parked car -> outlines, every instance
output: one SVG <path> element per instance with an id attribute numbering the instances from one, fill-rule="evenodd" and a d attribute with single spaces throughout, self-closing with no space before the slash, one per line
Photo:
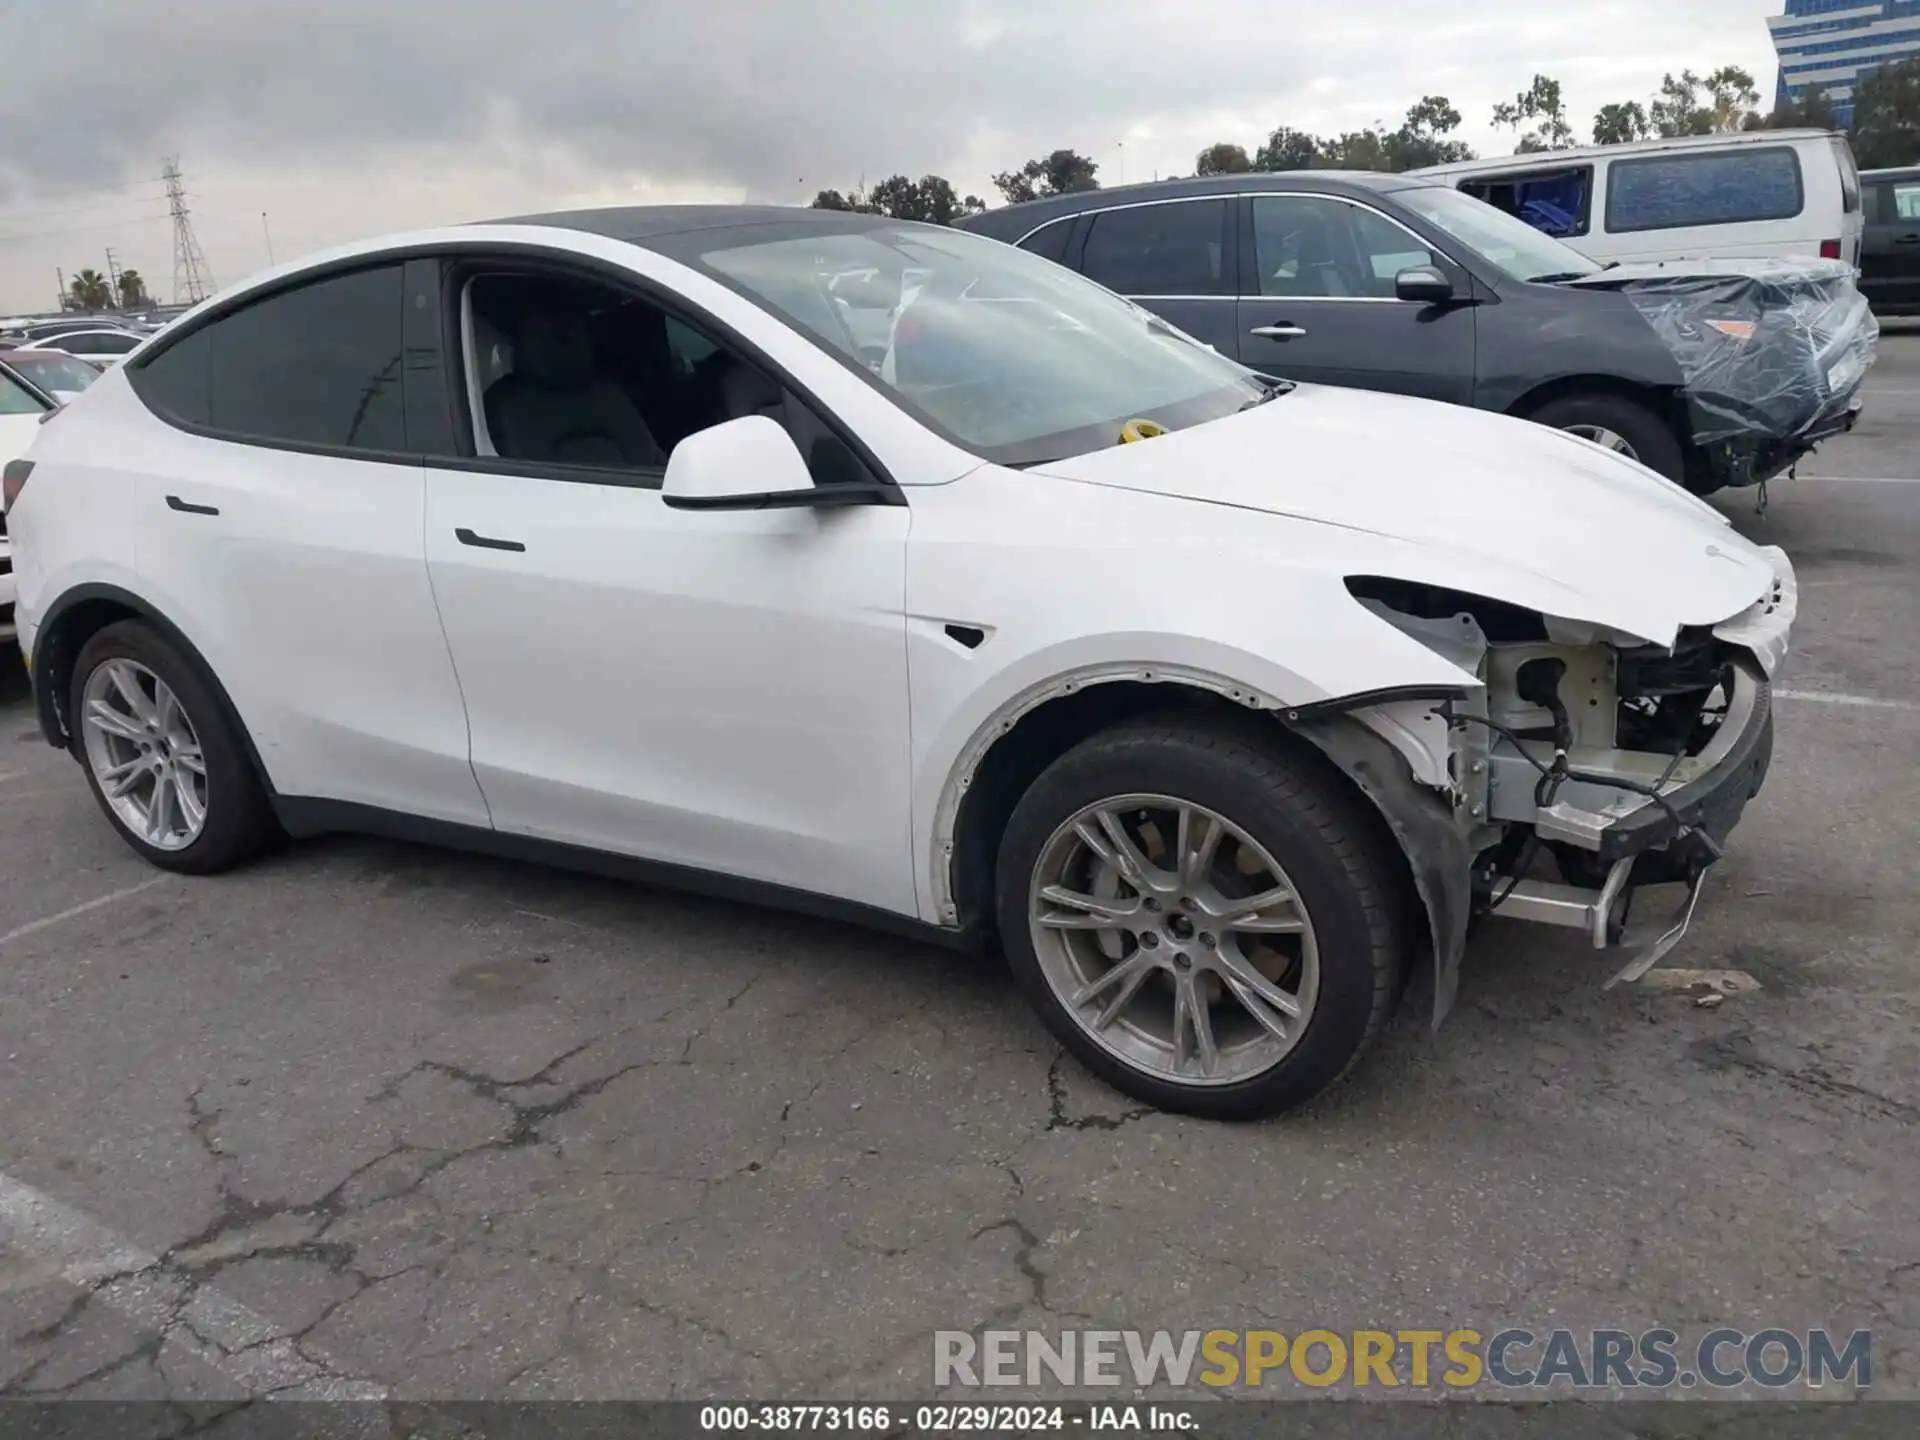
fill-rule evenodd
<path id="1" fill-rule="evenodd" d="M 3 479 L 20 565 L 20 611 L 43 733 L 74 756 L 113 829 L 153 865 L 198 874 L 240 864 L 282 832 L 371 831 L 582 866 L 856 918 L 955 945 L 999 937 L 1022 987 L 1065 1046 L 1117 1086 L 1154 1103 L 1223 1117 L 1267 1113 L 1323 1090 L 1377 1035 L 1416 956 L 1433 968 L 1436 1022 L 1451 1004 L 1469 917 L 1490 912 L 1572 928 L 1629 976 L 1670 948 L 1771 755 L 1770 683 L 1797 607 L 1792 566 L 1638 463 L 1535 424 L 1412 399 L 1267 380 L 1062 267 L 977 235 L 872 216 L 785 208 L 677 207 L 571 213 L 405 234 L 338 249 L 224 293 L 56 414 Z M 898 311 L 877 369 L 835 300 Z M 1679 886 L 1675 920 L 1624 927 L 1629 894 L 1641 923 L 1660 883 Z M 1528 871 L 1554 857 L 1564 888 Z"/>
<path id="2" fill-rule="evenodd" d="M 1844 135 L 1811 128 L 1675 138 L 1472 160 L 1411 172 L 1458 188 L 1532 224 L 1598 261 L 1634 262 L 1709 258 L 1815 256 L 1859 264 L 1863 224 L 1860 183 L 1850 145 Z"/>
<path id="3" fill-rule="evenodd" d="M 119 328 L 94 328 L 85 330 L 66 332 L 22 345 L 19 349 L 51 351 L 71 355 L 104 368 L 115 366 L 149 337 L 138 332 Z"/>
<path id="4" fill-rule="evenodd" d="M 1863 172 L 1861 179 L 1865 198 L 1866 228 L 1862 252 L 1860 285 L 1877 315 L 1906 316 L 1920 314 L 1920 166 Z"/>
<path id="5" fill-rule="evenodd" d="M 45 320 L 31 320 L 6 328 L 0 335 L 10 343 L 30 343 L 76 332 L 115 327 L 104 316 L 96 315 Z"/>
<path id="6" fill-rule="evenodd" d="M 77 357 L 55 350 L 0 350 L 0 361 L 16 375 L 25 378 L 61 404 L 71 400 L 90 386 L 101 374 L 99 367 Z"/>
<path id="7" fill-rule="evenodd" d="M 1821 439 L 1852 427 L 1877 328 L 1840 262 L 1602 266 L 1512 216 L 1449 187 L 1405 176 L 1316 171 L 1192 179 L 1067 195 L 990 211 L 959 223 L 1086 274 L 1252 369 L 1296 380 L 1399 392 L 1525 417 L 1617 449 L 1697 493 L 1763 481 L 1786 470 Z"/>
<path id="8" fill-rule="evenodd" d="M 51 397 L 16 372 L 0 356 L 0 465 L 11 464 L 29 449 L 39 429 L 41 420 L 56 407 Z M 16 583 L 10 537 L 7 533 L 4 518 L 0 518 L 0 640 L 12 641 L 16 634 L 15 609 Z"/>

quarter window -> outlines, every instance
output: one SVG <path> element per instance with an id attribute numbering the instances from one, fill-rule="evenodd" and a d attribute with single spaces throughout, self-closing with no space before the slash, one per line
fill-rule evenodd
<path id="1" fill-rule="evenodd" d="M 1800 214 L 1804 206 L 1804 189 L 1798 157 L 1791 148 L 1742 146 L 1726 151 L 1614 160 L 1609 171 L 1606 222 L 1611 233 L 1788 219 Z"/>
<path id="2" fill-rule="evenodd" d="M 1143 296 L 1193 296 L 1222 294 L 1225 228 L 1227 201 L 1221 199 L 1144 205 L 1103 212 L 1095 216 L 1084 248 L 1081 267 L 1087 277 L 1121 294 Z"/>
<path id="3" fill-rule="evenodd" d="M 131 378 L 143 400 L 166 417 L 243 437 L 296 445 L 383 452 L 406 450 L 402 371 L 402 267 L 387 265 L 328 277 L 272 295 L 204 326 L 136 368 Z"/>
<path id="4" fill-rule="evenodd" d="M 1064 263 L 1068 241 L 1073 228 L 1073 218 L 1067 218 L 1047 224 L 1019 242 L 1019 247 L 1043 258 L 1058 263 Z"/>

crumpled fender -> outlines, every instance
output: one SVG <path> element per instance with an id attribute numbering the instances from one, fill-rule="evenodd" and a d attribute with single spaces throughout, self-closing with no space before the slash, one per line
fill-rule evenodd
<path id="1" fill-rule="evenodd" d="M 1377 808 L 1401 847 L 1429 922 L 1434 984 L 1432 1024 L 1436 1029 L 1451 1008 L 1456 995 L 1471 906 L 1471 872 L 1474 856 L 1465 833 L 1443 795 L 1415 781 L 1401 752 L 1352 716 L 1302 717 L 1292 722 L 1294 732 L 1313 744 L 1343 771 Z"/>

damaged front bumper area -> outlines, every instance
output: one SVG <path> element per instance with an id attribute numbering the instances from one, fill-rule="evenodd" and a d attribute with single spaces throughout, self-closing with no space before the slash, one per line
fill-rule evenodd
<path id="1" fill-rule="evenodd" d="M 1640 978 L 1682 939 L 1708 873 L 1768 772 L 1773 749 L 1772 677 L 1785 654 L 1798 602 L 1793 570 L 1783 551 L 1768 549 L 1774 581 L 1746 610 L 1710 627 L 1682 629 L 1669 647 L 1653 646 L 1458 594 L 1386 587 L 1355 597 L 1389 622 L 1453 660 L 1483 683 L 1477 693 L 1441 702 L 1412 700 L 1350 712 L 1375 742 L 1398 751 L 1405 774 L 1392 776 L 1377 754 L 1363 765 L 1323 735 L 1318 741 L 1376 801 L 1405 847 L 1433 926 L 1437 1023 L 1451 1002 L 1469 926 L 1488 915 L 1576 930 L 1597 950 L 1614 952 L 1613 984 Z"/>
<path id="2" fill-rule="evenodd" d="M 1576 764 L 1553 804 L 1531 808 L 1532 838 L 1556 852 L 1561 873 L 1598 884 L 1547 880 L 1523 873 L 1488 882 L 1489 897 L 1481 913 L 1581 930 L 1595 949 L 1617 949 L 1625 962 L 1608 983 L 1636 980 L 1683 938 L 1707 874 L 1746 807 L 1766 778 L 1772 755 L 1773 721 L 1769 681 L 1754 662 L 1743 658 L 1729 663 L 1724 713 L 1710 742 L 1662 785 L 1627 753 L 1616 752 L 1609 778 L 1629 778 L 1653 793 L 1615 790 L 1583 777 L 1593 773 Z M 1630 914 L 1642 889 L 1673 885 L 1684 890 L 1669 912 L 1642 919 Z M 1495 754 L 1495 773 L 1525 788 L 1529 782 L 1514 766 L 1527 763 L 1515 755 Z"/>

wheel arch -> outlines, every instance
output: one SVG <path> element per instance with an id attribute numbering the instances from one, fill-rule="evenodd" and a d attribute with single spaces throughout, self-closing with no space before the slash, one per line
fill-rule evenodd
<path id="1" fill-rule="evenodd" d="M 1683 449 L 1691 445 L 1691 437 L 1686 428 L 1684 401 L 1677 391 L 1667 387 L 1629 380 L 1616 375 L 1586 373 L 1565 375 L 1541 382 L 1524 391 L 1507 406 L 1506 414 L 1525 419 L 1553 402 L 1591 395 L 1602 395 L 1631 401 L 1642 405 L 1666 422 Z"/>
<path id="2" fill-rule="evenodd" d="M 145 599 L 117 585 L 89 582 L 65 591 L 48 607 L 36 631 L 29 674 L 41 732 L 51 746 L 72 752 L 74 745 L 72 718 L 69 712 L 74 666 L 87 641 L 108 625 L 134 619 L 149 625 L 183 656 L 214 695 L 245 749 L 247 760 L 269 797 L 275 795 L 269 776 L 248 729 L 222 682 L 193 642 L 178 625 Z"/>
<path id="3" fill-rule="evenodd" d="M 1395 882 L 1408 906 L 1418 906 L 1434 950 L 1436 1025 L 1451 1001 L 1464 937 L 1471 859 L 1463 838 L 1450 844 L 1454 831 L 1445 805 L 1415 783 L 1405 756 L 1349 712 L 1394 699 L 1440 698 L 1436 691 L 1371 693 L 1306 706 L 1288 706 L 1233 681 L 1203 673 L 1129 667 L 1065 677 L 1010 704 L 983 728 L 953 769 L 936 815 L 931 870 L 937 921 L 994 942 L 995 868 L 1000 842 L 1015 806 L 1041 772 L 1069 749 L 1102 730 L 1140 715 L 1199 712 L 1279 744 L 1356 802 L 1355 810 L 1372 822 L 1396 866 Z"/>

